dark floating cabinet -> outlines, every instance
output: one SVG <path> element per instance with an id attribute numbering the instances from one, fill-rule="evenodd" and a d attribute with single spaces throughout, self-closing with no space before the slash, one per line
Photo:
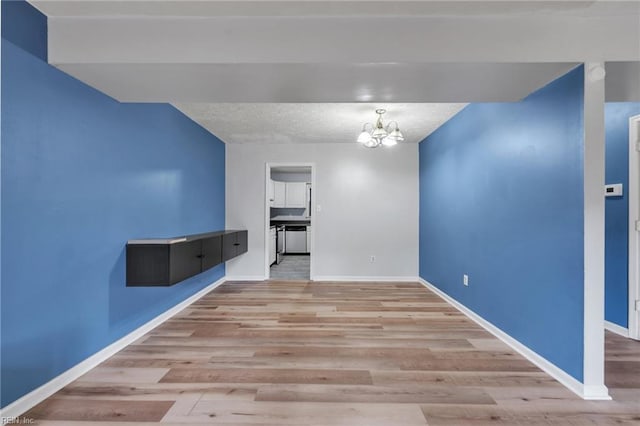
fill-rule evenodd
<path id="1" fill-rule="evenodd" d="M 240 255 L 247 252 L 247 230 L 231 230 L 192 235 L 170 239 L 158 239 L 130 240 L 126 247 L 126 286 L 170 286 L 202 272 Z"/>
<path id="2" fill-rule="evenodd" d="M 235 257 L 247 251 L 247 231 L 238 231 L 238 232 L 222 235 L 222 261 L 226 261 Z"/>

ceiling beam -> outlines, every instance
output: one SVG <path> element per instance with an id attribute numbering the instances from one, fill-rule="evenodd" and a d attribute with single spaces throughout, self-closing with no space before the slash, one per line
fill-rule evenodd
<path id="1" fill-rule="evenodd" d="M 61 69 L 122 102 L 254 102 L 313 103 L 336 102 L 503 102 L 518 101 L 533 91 L 567 72 L 578 64 L 572 63 L 515 64 L 488 64 L 484 63 L 460 64 L 274 64 L 67 64 L 57 65 Z"/>
<path id="2" fill-rule="evenodd" d="M 49 61 L 53 64 L 112 63 L 273 64 L 296 63 L 377 63 L 478 62 L 523 62 L 640 61 L 640 26 L 637 15 L 581 17 L 545 15 L 499 17 L 409 17 L 403 16 L 381 17 L 167 17 L 93 17 L 87 18 L 49 17 Z"/>

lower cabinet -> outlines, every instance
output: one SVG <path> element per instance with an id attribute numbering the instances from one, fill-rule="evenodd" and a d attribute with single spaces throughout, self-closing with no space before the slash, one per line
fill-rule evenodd
<path id="1" fill-rule="evenodd" d="M 235 231 L 237 232 L 222 235 L 222 260 L 223 262 L 231 259 L 247 251 L 247 231 Z"/>
<path id="2" fill-rule="evenodd" d="M 247 252 L 248 231 L 224 231 L 193 235 L 168 240 L 162 239 L 132 240 L 127 243 L 126 252 L 126 286 L 170 286 Z"/>
<path id="3" fill-rule="evenodd" d="M 202 249 L 201 256 L 202 268 L 201 266 L 202 271 L 209 269 L 223 262 L 222 257 L 222 235 L 213 237 L 202 239 Z"/>
<path id="4" fill-rule="evenodd" d="M 169 282 L 173 284 L 184 280 L 192 276 L 196 275 L 204 270 L 202 263 L 202 241 L 197 240 L 169 245 Z"/>

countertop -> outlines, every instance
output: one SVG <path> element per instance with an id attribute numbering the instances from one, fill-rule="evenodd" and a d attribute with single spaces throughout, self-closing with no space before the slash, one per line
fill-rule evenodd
<path id="1" fill-rule="evenodd" d="M 310 222 L 310 217 L 298 216 L 276 216 L 272 218 L 271 217 L 271 221 L 278 221 L 297 222 L 301 221 L 304 222 Z"/>
<path id="2" fill-rule="evenodd" d="M 228 234 L 237 232 L 240 230 L 225 230 L 223 231 L 218 231 L 196 234 L 182 236 L 170 238 L 158 238 L 136 239 L 128 240 L 126 244 L 171 244 L 205 238 L 220 235 Z"/>
<path id="3" fill-rule="evenodd" d="M 302 216 L 276 216 L 270 219 L 270 225 L 286 225 L 290 224 L 301 225 L 311 225 L 311 218 Z"/>

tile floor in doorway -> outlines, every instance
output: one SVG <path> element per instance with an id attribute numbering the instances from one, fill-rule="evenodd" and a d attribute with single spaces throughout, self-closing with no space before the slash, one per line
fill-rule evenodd
<path id="1" fill-rule="evenodd" d="M 310 255 L 283 255 L 280 263 L 272 265 L 270 269 L 270 279 L 287 280 L 310 280 Z"/>

